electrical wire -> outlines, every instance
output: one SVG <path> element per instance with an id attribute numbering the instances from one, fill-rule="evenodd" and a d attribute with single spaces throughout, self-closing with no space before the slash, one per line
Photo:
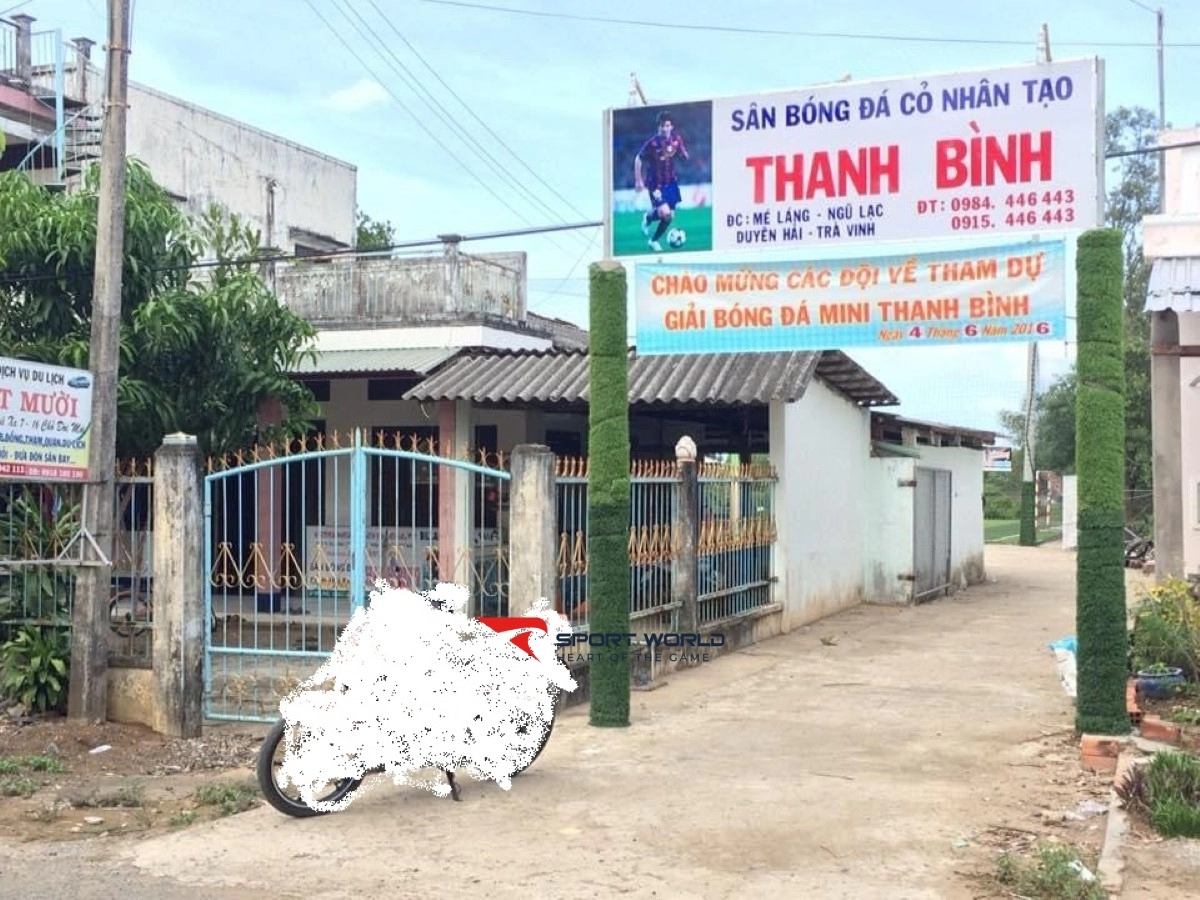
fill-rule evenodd
<path id="1" fill-rule="evenodd" d="M 318 254 L 268 254 L 247 256 L 224 260 L 202 260 L 187 265 L 152 269 L 153 273 L 211 268 L 223 265 L 245 265 L 277 262 L 326 260 L 347 257 L 370 258 L 388 255 L 396 251 L 443 245 L 452 238 L 461 243 L 538 235 L 603 227 L 604 221 L 586 221 L 575 223 L 555 224 L 466 235 L 443 235 L 435 238 L 398 242 L 369 251 L 363 251 L 351 248 Z M 75 277 L 92 277 L 92 270 L 81 270 L 77 273 L 58 273 L 43 275 L 25 275 L 10 272 L 0 273 L 0 286 L 46 281 L 63 280 Z M 1161 152 L 1200 145 L 1199 140 L 1167 145 L 1107 153 L 1104 158 L 1111 159 Z M 577 267 L 586 252 L 576 262 L 571 271 Z M 562 283 L 570 279 L 569 273 Z"/>
<path id="2" fill-rule="evenodd" d="M 1032 43 L 1028 40 L 944 37 L 874 33 L 825 32 L 718 25 L 627 19 L 499 6 L 462 0 L 420 0 L 420 2 L 441 6 L 494 12 L 522 16 L 679 31 L 697 31 L 756 36 L 770 36 L 893 42 L 1027 47 Z M 1056 41 L 1055 46 L 1130 48 L 1156 48 L 1157 42 L 1106 41 Z M 1200 48 L 1200 42 L 1164 43 L 1163 47 L 1182 48 Z"/>
<path id="3" fill-rule="evenodd" d="M 284 254 L 280 253 L 250 255 L 223 260 L 201 260 L 186 265 L 158 267 L 146 271 L 154 273 L 162 273 L 213 268 L 221 266 L 252 265 L 295 261 L 310 262 L 348 257 L 369 259 L 389 255 L 399 251 L 443 245 L 452 238 L 461 243 L 538 235 L 603 227 L 603 221 L 558 224 L 467 235 L 444 235 L 434 238 L 399 242 L 368 251 L 351 248 L 323 253 Z M 51 281 L 62 281 L 74 278 L 89 279 L 94 274 L 92 269 L 80 269 L 76 271 L 35 275 L 7 272 L 0 273 L 0 286 Z"/>
<path id="4" fill-rule="evenodd" d="M 405 84 L 446 127 L 449 132 L 465 140 L 486 162 L 490 162 L 492 170 L 525 200 L 542 209 L 539 214 L 544 214 L 563 222 L 561 214 L 528 188 L 501 163 L 478 141 L 468 132 L 461 129 L 441 103 L 421 84 L 420 80 L 383 40 L 372 26 L 354 7 L 350 0 L 345 0 L 345 9 L 335 0 L 330 1 L 347 20 L 358 35 L 369 43 L 373 41 L 377 44 L 375 48 L 382 58 L 386 53 L 394 62 L 391 66 Z M 361 23 L 361 28 L 351 19 L 351 15 Z M 554 242 L 564 252 L 569 254 L 569 250 Z"/>
<path id="5" fill-rule="evenodd" d="M 480 183 L 481 187 L 521 221 L 530 226 L 534 224 L 496 191 L 455 153 L 419 116 L 415 115 L 405 102 L 396 94 L 376 72 L 357 52 L 353 47 L 321 12 L 311 0 L 305 0 L 306 4 L 340 43 L 342 43 L 350 54 L 385 90 L 408 116 L 453 160 L 468 174 Z"/>
<path id="6" fill-rule="evenodd" d="M 453 89 L 418 51 L 403 33 L 395 26 L 390 18 L 382 11 L 374 0 L 367 0 L 397 37 L 430 72 L 433 76 L 459 103 L 475 121 L 479 123 L 498 144 L 510 153 L 513 157 L 535 180 L 546 188 L 551 194 L 564 203 L 570 211 L 581 217 L 586 217 L 586 213 L 582 212 L 545 180 L 490 127 L 457 92 Z"/>

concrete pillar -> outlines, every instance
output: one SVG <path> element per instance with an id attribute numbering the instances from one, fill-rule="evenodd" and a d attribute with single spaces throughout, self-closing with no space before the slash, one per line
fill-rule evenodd
<path id="1" fill-rule="evenodd" d="M 153 550 L 154 618 L 153 667 L 155 699 L 154 710 L 154 730 L 176 738 L 191 738 L 200 736 L 203 716 L 203 655 L 205 651 L 204 580 L 204 522 L 202 498 L 201 456 L 194 436 L 176 433 L 166 436 L 155 456 L 153 488 L 155 541 Z"/>
<path id="2" fill-rule="evenodd" d="M 439 240 L 443 241 L 444 264 L 443 279 L 445 312 L 457 312 L 461 310 L 461 265 L 460 248 L 461 236 L 452 234 L 439 235 Z"/>
<path id="3" fill-rule="evenodd" d="M 446 477 L 452 476 L 455 484 L 454 503 L 454 527 L 453 538 L 459 559 L 458 568 L 463 583 L 470 585 L 471 595 L 475 602 L 481 603 L 483 599 L 482 589 L 471 582 L 474 571 L 471 567 L 476 544 L 475 515 L 475 504 L 479 503 L 477 484 L 477 479 L 482 478 L 466 470 L 457 468 L 443 468 Z M 472 415 L 470 401 L 453 400 L 453 448 L 456 457 L 473 446 Z M 478 457 L 472 454 L 471 461 L 478 462 Z"/>
<path id="4" fill-rule="evenodd" d="M 554 454 L 547 446 L 535 444 L 522 444 L 514 448 L 511 463 L 511 512 L 509 533 L 510 547 L 510 602 L 509 615 L 517 615 L 538 599 L 555 600 L 557 584 L 556 557 L 556 510 Z"/>
<path id="5" fill-rule="evenodd" d="M 457 473 L 461 471 L 448 466 L 439 466 L 438 479 L 437 580 L 466 584 L 474 596 L 476 588 L 470 584 L 469 567 L 461 565 L 459 559 L 461 549 L 457 544 L 456 538 L 458 533 L 457 518 L 458 507 L 456 500 L 459 489 Z M 438 456 L 451 457 L 461 452 L 462 447 L 457 441 L 455 400 L 440 400 L 438 408 Z"/>
<path id="6" fill-rule="evenodd" d="M 253 575 L 257 610 L 264 613 L 280 612 L 283 605 L 279 578 L 279 564 L 281 559 L 284 527 L 284 464 L 260 468 L 254 472 L 256 503 L 256 527 L 253 541 L 259 545 L 259 552 L 254 555 Z M 260 406 L 258 421 L 261 428 L 276 426 L 283 421 L 283 410 L 278 398 L 267 398 Z"/>
<path id="7" fill-rule="evenodd" d="M 786 424 L 787 420 L 787 405 L 777 401 L 769 405 L 769 459 L 778 476 L 774 492 L 773 508 L 776 512 L 776 540 L 772 550 L 772 602 L 783 603 L 781 631 L 787 634 L 791 629 L 791 616 L 793 605 L 799 606 L 799 599 L 793 600 L 791 595 L 800 588 L 799 580 L 792 580 L 788 548 L 803 535 L 796 518 L 778 514 L 778 511 L 788 509 L 790 489 Z"/>
<path id="8" fill-rule="evenodd" d="M 1178 317 L 1174 310 L 1151 313 L 1151 392 L 1154 529 L 1156 581 L 1161 584 L 1166 579 L 1184 577 L 1183 530 L 1184 512 L 1183 501 L 1180 356 L 1176 355 L 1180 341 Z"/>
<path id="9" fill-rule="evenodd" d="M 16 73 L 19 79 L 29 83 L 32 76 L 32 24 L 36 18 L 25 14 L 11 16 L 11 20 L 17 27 L 15 46 L 16 61 Z"/>
<path id="10" fill-rule="evenodd" d="M 696 445 L 693 439 L 685 435 L 675 444 L 678 476 L 675 510 L 676 522 L 679 529 L 679 541 L 674 555 L 673 600 L 680 604 L 678 633 L 690 634 L 699 632 L 698 591 L 699 495 Z"/>

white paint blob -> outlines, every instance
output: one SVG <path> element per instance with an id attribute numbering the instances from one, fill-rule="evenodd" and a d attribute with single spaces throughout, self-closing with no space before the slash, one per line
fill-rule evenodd
<path id="1" fill-rule="evenodd" d="M 568 669 L 555 655 L 555 635 L 572 630 L 568 621 L 541 599 L 522 616 L 545 620 L 548 630 L 527 629 L 533 657 L 509 641 L 519 632 L 498 633 L 465 613 L 470 592 L 462 585 L 442 583 L 426 594 L 394 588 L 381 579 L 370 596 L 369 607 L 358 609 L 337 641 L 329 660 L 281 701 L 280 711 L 285 723 L 285 756 L 277 777 L 281 789 L 294 784 L 305 804 L 324 813 L 345 810 L 358 791 L 333 803 L 317 800 L 338 780 L 363 777 L 370 770 L 382 767 L 396 784 L 418 786 L 444 796 L 451 792 L 442 770 L 463 771 L 509 790 L 513 774 L 531 763 L 551 723 L 558 692 L 578 687 Z M 436 777 L 419 780 L 416 773 L 432 769 Z M 430 601 L 441 601 L 445 608 L 437 609 Z"/>

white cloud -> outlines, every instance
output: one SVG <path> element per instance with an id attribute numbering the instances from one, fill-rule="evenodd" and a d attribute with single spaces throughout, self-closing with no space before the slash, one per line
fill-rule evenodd
<path id="1" fill-rule="evenodd" d="M 351 86 L 337 90 L 325 97 L 321 104 L 327 108 L 341 112 L 356 112 L 386 100 L 389 96 L 384 87 L 371 78 L 363 78 Z"/>

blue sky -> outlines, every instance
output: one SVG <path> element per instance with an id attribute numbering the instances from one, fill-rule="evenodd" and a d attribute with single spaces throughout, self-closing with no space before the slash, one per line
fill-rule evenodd
<path id="1" fill-rule="evenodd" d="M 265 2 L 139 3 L 135 0 L 131 78 L 357 164 L 361 208 L 395 223 L 399 240 L 426 238 L 447 231 L 469 234 L 600 218 L 602 203 L 601 110 L 626 104 L 630 71 L 636 71 L 651 103 L 778 90 L 852 76 L 854 80 L 1033 63 L 1039 27 L 1047 22 L 1055 59 L 1099 54 L 1106 62 L 1106 106 L 1141 105 L 1157 110 L 1155 15 L 1136 0 L 973 0 L 799 2 L 792 0 L 650 4 L 628 0 L 331 0 L 269 0 Z M 901 396 L 903 414 L 995 429 L 999 410 L 1017 408 L 1023 399 L 1024 345 L 993 345 L 982 349 L 852 350 L 852 355 Z M 587 264 L 601 256 L 599 229 L 470 245 L 467 250 L 526 249 L 530 255 L 530 308 L 586 325 Z M 1167 120 L 1184 128 L 1200 122 L 1200 96 L 1185 87 L 1200 76 L 1200 2 L 1165 0 Z M 32 0 L 21 10 L 36 17 L 35 30 L 62 27 L 65 37 L 105 38 L 103 0 Z M 977 44 L 673 30 L 572 19 L 562 15 L 802 32 L 957 38 Z M 1043 382 L 1061 370 L 1074 347 L 1062 342 L 1041 345 Z M 530 169 L 555 186 L 569 206 L 534 182 Z M 480 5 L 547 13 L 531 16 L 471 7 Z M 1142 47 L 1103 46 L 1104 42 L 1142 42 Z M 0 0 L 0 11 L 18 3 Z"/>

